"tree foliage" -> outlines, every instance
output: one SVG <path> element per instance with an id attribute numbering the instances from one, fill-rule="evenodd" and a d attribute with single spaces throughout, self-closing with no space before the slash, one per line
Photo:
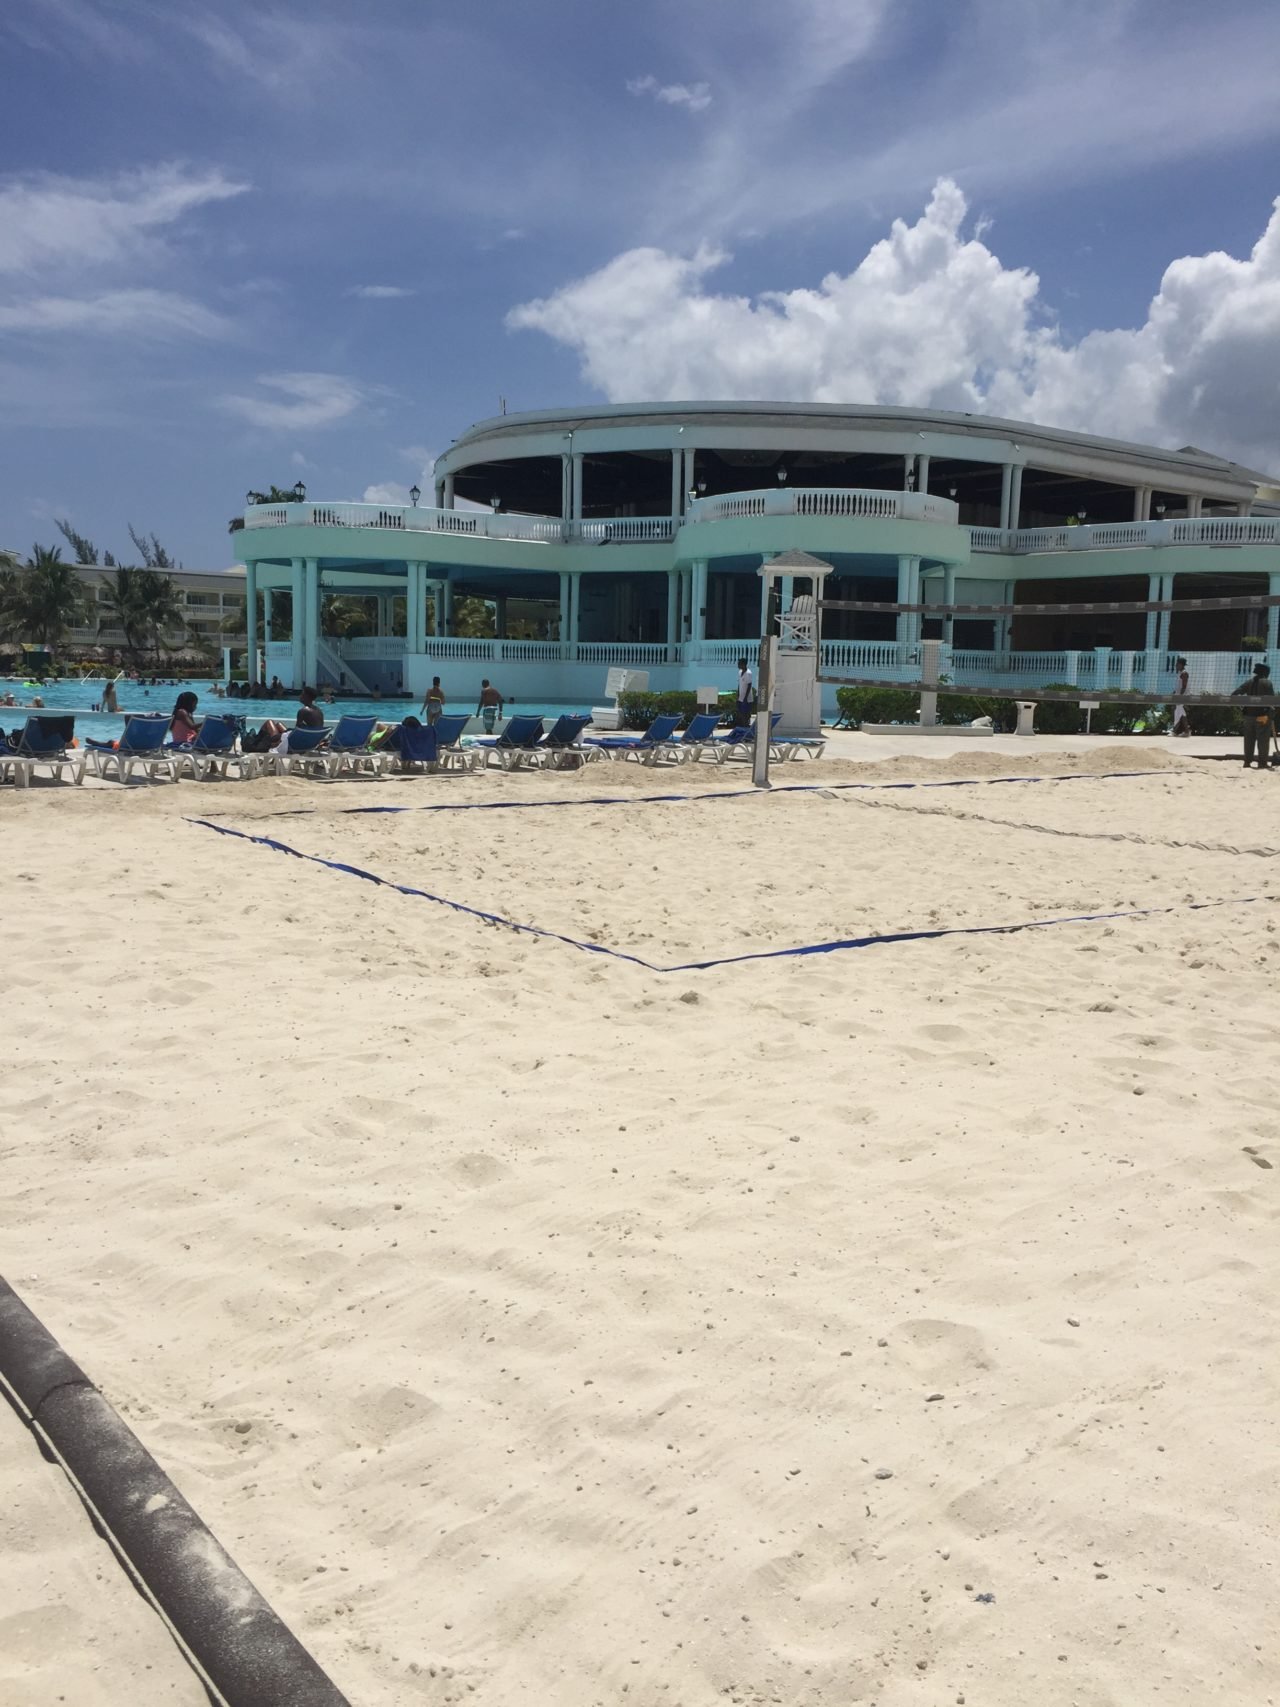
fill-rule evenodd
<path id="1" fill-rule="evenodd" d="M 36 546 L 25 566 L 15 572 L 7 597 L 12 603 L 9 625 L 17 638 L 48 646 L 56 644 L 69 628 L 76 626 L 84 619 L 84 592 L 75 567 L 62 561 L 60 548 Z"/>
<path id="2" fill-rule="evenodd" d="M 135 547 L 141 556 L 144 564 L 150 570 L 164 570 L 181 567 L 181 563 L 176 563 L 167 552 L 154 532 L 149 535 L 140 535 L 130 523 L 128 530 Z"/>

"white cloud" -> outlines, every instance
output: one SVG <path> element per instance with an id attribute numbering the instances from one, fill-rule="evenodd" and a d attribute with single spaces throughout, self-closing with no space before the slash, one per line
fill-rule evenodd
<path id="1" fill-rule="evenodd" d="M 1249 260 L 1216 253 L 1172 262 L 1141 327 L 1095 331 L 1070 344 L 1045 319 L 1034 272 L 1005 266 L 978 236 L 965 234 L 966 200 L 953 181 L 940 179 L 923 215 L 911 226 L 898 219 L 849 274 L 829 274 L 818 286 L 746 297 L 713 292 L 706 279 L 729 258 L 722 250 L 704 246 L 688 257 L 649 247 L 621 253 L 600 270 L 509 312 L 508 327 L 539 330 L 578 352 L 584 376 L 611 400 L 750 399 L 891 404 L 984 412 L 1148 442 L 1195 444 L 1269 468 L 1280 463 L 1280 202 Z"/>
<path id="2" fill-rule="evenodd" d="M 254 426 L 272 430 L 304 430 L 326 427 L 346 418 L 365 402 L 368 393 L 365 387 L 338 375 L 310 372 L 294 372 L 258 376 L 258 384 L 273 395 L 255 396 L 228 394 L 218 399 L 220 407 L 243 418 Z"/>
<path id="3" fill-rule="evenodd" d="M 26 273 L 53 266 L 138 262 L 140 245 L 193 209 L 243 194 L 248 187 L 216 170 L 196 172 L 178 165 L 165 165 L 102 179 L 76 179 L 44 174 L 0 181 L 0 273 Z"/>
<path id="4" fill-rule="evenodd" d="M 365 487 L 362 502 L 407 505 L 411 503 L 409 487 L 416 484 L 420 491 L 419 504 L 428 507 L 435 503 L 433 467 L 437 456 L 434 451 L 420 445 L 403 447 L 398 454 L 417 469 L 414 478 L 406 484 L 394 481 L 379 482 Z"/>
<path id="5" fill-rule="evenodd" d="M 682 106 L 693 112 L 705 110 L 713 102 L 708 82 L 700 81 L 690 85 L 678 84 L 661 85 L 652 74 L 628 80 L 626 90 L 635 97 L 651 95 L 656 102 L 672 106 Z"/>
<path id="6" fill-rule="evenodd" d="M 390 300 L 411 297 L 416 293 L 408 288 L 389 285 L 374 285 L 353 286 L 344 294 L 367 300 Z"/>
<path id="7" fill-rule="evenodd" d="M 232 328 L 226 319 L 187 297 L 166 291 L 141 289 L 113 291 L 89 298 L 43 296 L 0 306 L 0 333 L 79 333 L 141 336 L 152 342 L 188 336 L 215 338 L 228 335 Z"/>

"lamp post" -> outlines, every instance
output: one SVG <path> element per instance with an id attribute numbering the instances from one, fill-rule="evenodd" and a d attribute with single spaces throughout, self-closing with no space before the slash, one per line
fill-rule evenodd
<path id="1" fill-rule="evenodd" d="M 779 466 L 776 472 L 776 477 L 779 485 L 785 485 L 788 475 L 788 471 L 785 464 Z"/>
<path id="2" fill-rule="evenodd" d="M 1158 520 L 1163 521 L 1166 510 L 1166 504 L 1160 501 L 1155 507 Z"/>
<path id="3" fill-rule="evenodd" d="M 293 489 L 293 495 L 295 502 L 300 503 L 305 502 L 306 496 L 306 490 L 305 485 L 300 478 L 296 483 Z"/>
<path id="4" fill-rule="evenodd" d="M 410 489 L 409 494 L 411 501 L 411 505 L 416 508 L 421 496 L 421 490 L 415 483 Z"/>
<path id="5" fill-rule="evenodd" d="M 258 504 L 260 495 L 255 491 L 251 490 L 246 493 L 246 506 L 253 506 Z"/>
<path id="6" fill-rule="evenodd" d="M 496 514 L 500 511 L 501 501 L 500 495 L 491 495 L 490 502 L 492 511 Z"/>

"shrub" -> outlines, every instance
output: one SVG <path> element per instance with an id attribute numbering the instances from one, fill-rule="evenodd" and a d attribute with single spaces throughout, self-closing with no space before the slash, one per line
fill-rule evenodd
<path id="1" fill-rule="evenodd" d="M 914 724 L 918 721 L 919 695 L 907 689 L 840 687 L 837 691 L 837 703 L 843 720 L 853 727 L 860 727 L 864 724 Z M 966 725 L 981 717 L 990 716 L 997 727 L 1012 716 L 1007 702 L 943 691 L 938 695 L 937 716 L 939 724 L 955 726 Z"/>
<path id="2" fill-rule="evenodd" d="M 1036 726 L 1041 733 L 1074 735 L 1082 733 L 1085 727 L 1085 715 L 1078 704 L 1061 701 L 1040 701 L 1036 715 Z M 1091 697 L 1087 690 L 1081 688 L 1076 684 L 1057 682 L 1045 684 L 1045 691 L 1078 693 L 1085 698 Z M 1097 729 L 1099 713 L 1094 713 L 1093 727 Z"/>
<path id="3" fill-rule="evenodd" d="M 640 730 L 646 730 L 657 715 L 679 713 L 682 727 L 686 726 L 699 709 L 696 693 L 691 690 L 669 690 L 661 692 L 625 692 L 619 696 L 622 728 Z M 720 693 L 718 703 L 721 716 L 732 716 L 735 697 L 734 693 Z"/>

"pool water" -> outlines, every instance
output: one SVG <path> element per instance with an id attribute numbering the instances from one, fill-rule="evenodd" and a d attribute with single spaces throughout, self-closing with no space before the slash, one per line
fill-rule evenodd
<path id="1" fill-rule="evenodd" d="M 186 690 L 198 695 L 196 717 L 224 711 L 255 724 L 268 717 L 292 726 L 300 702 L 291 694 L 278 699 L 221 698 L 213 692 L 209 679 L 174 681 L 167 685 L 146 687 L 126 679 L 117 684 L 118 715 L 93 712 L 93 706 L 101 701 L 106 679 L 92 677 L 76 681 L 51 681 L 45 686 L 29 687 L 19 678 L 0 678 L 0 697 L 12 692 L 16 706 L 0 706 L 0 729 L 21 727 L 35 697 L 42 698 L 44 711 L 75 713 L 77 737 L 99 740 L 116 740 L 124 730 L 124 714 L 171 712 L 178 695 Z M 378 700 L 346 698 L 321 706 L 327 722 L 345 714 L 373 716 L 390 723 L 410 714 L 421 715 L 419 702 L 404 697 Z M 504 711 L 555 718 L 562 712 L 587 711 L 591 708 L 568 702 L 507 703 Z M 448 713 L 475 712 L 474 701 L 453 701 L 444 706 Z"/>

